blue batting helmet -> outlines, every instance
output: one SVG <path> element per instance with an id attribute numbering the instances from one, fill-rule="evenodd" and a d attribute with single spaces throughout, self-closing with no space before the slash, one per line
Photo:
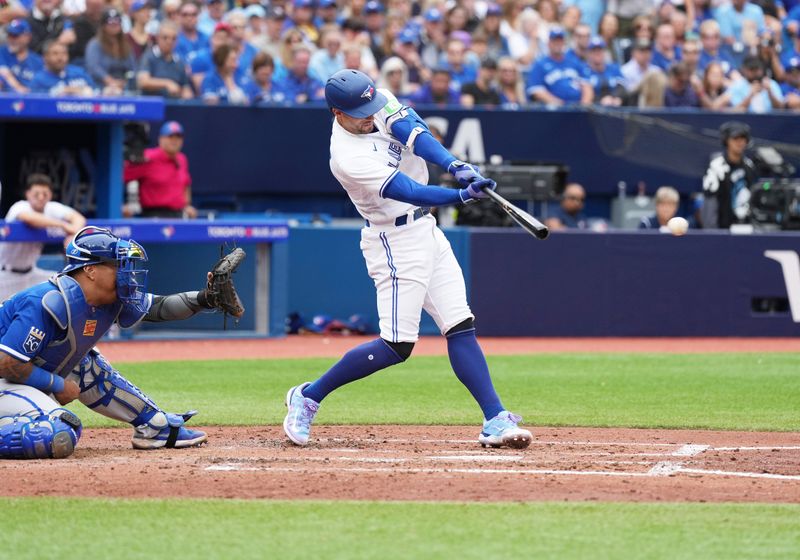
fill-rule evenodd
<path id="1" fill-rule="evenodd" d="M 121 302 L 132 305 L 141 311 L 145 311 L 147 269 L 139 268 L 140 264 L 149 260 L 143 247 L 133 240 L 121 239 L 106 228 L 94 226 L 87 226 L 80 230 L 68 245 L 66 251 L 67 265 L 61 270 L 62 275 L 88 265 L 105 263 L 115 265 L 117 269 L 117 297 Z"/>
<path id="2" fill-rule="evenodd" d="M 337 109 L 354 118 L 365 118 L 374 114 L 387 104 L 388 100 L 384 95 L 378 92 L 372 79 L 362 72 L 350 69 L 345 69 L 337 72 L 330 77 L 325 85 L 325 96 L 328 106 L 332 109 Z"/>

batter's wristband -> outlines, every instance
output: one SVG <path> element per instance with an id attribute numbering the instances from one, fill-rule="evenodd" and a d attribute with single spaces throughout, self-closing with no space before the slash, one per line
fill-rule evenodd
<path id="1" fill-rule="evenodd" d="M 24 383 L 25 384 L 46 393 L 58 393 L 64 390 L 64 380 L 59 376 L 53 374 L 36 366 L 34 366 L 30 374 Z"/>

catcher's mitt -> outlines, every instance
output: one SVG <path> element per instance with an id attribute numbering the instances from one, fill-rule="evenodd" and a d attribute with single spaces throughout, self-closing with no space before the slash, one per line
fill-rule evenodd
<path id="1" fill-rule="evenodd" d="M 217 309 L 223 312 L 228 313 L 237 318 L 241 317 L 245 311 L 234 285 L 232 278 L 233 273 L 244 259 L 246 255 L 245 250 L 237 248 L 223 257 L 213 266 L 208 279 L 204 298 L 209 308 Z"/>

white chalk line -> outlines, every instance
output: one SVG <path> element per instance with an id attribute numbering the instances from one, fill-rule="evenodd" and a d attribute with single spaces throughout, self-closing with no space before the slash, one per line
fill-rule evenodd
<path id="1" fill-rule="evenodd" d="M 710 450 L 715 451 L 758 451 L 785 450 L 800 450 L 800 446 L 739 446 L 735 447 L 711 447 Z"/>
<path id="2" fill-rule="evenodd" d="M 556 440 L 533 440 L 530 445 L 569 445 L 592 446 L 632 446 L 655 447 L 675 447 L 676 443 L 655 443 L 633 442 L 604 442 Z M 477 444 L 477 437 L 473 439 L 439 439 L 417 438 L 413 439 L 407 438 L 361 438 L 359 441 L 366 444 L 384 443 L 419 444 L 429 443 L 433 444 Z M 322 443 L 333 443 L 352 442 L 354 438 L 320 438 L 315 441 Z"/>
<path id="3" fill-rule="evenodd" d="M 366 473 L 392 473 L 396 474 L 409 473 L 419 473 L 430 474 L 445 473 L 468 474 L 519 474 L 542 475 L 610 476 L 620 476 L 641 477 L 650 476 L 646 473 L 605 471 L 582 471 L 543 469 L 512 469 L 448 468 L 393 468 L 377 467 L 373 468 L 359 467 L 324 467 L 313 469 L 313 472 L 343 472 Z M 205 468 L 206 471 L 259 471 L 282 472 L 296 472 L 309 473 L 311 469 L 299 467 L 244 467 L 237 465 L 213 465 Z"/>
<path id="4" fill-rule="evenodd" d="M 768 473 L 757 473 L 683 468 L 673 463 L 667 463 L 664 467 L 656 471 L 656 467 L 646 472 L 590 471 L 547 469 L 502 469 L 480 468 L 415 468 L 359 467 L 327 467 L 310 469 L 301 467 L 274 467 L 262 466 L 254 467 L 230 464 L 224 465 L 213 465 L 205 468 L 206 471 L 245 472 L 263 471 L 293 473 L 331 472 L 335 473 L 341 472 L 373 474 L 386 473 L 401 474 L 405 473 L 440 474 L 448 473 L 459 474 L 489 474 L 493 475 L 504 474 L 531 475 L 600 476 L 642 478 L 650 478 L 683 474 L 695 474 L 717 476 L 757 478 L 792 481 L 800 479 L 800 475 L 784 475 Z"/>

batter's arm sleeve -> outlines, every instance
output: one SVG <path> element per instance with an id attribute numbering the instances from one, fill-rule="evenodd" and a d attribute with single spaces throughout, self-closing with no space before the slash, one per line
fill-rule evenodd
<path id="1" fill-rule="evenodd" d="M 462 198 L 460 190 L 431 185 L 427 186 L 416 182 L 402 172 L 397 172 L 381 193 L 384 198 L 388 198 L 423 207 L 451 205 L 464 202 L 468 197 Z"/>
<path id="2" fill-rule="evenodd" d="M 188 319 L 204 310 L 211 309 L 205 300 L 203 292 L 191 291 L 168 295 L 152 295 L 152 305 L 142 320 L 149 322 L 159 322 Z"/>
<path id="3" fill-rule="evenodd" d="M 423 119 L 413 109 L 405 107 L 397 113 L 389 117 L 388 123 L 394 136 L 403 143 L 417 155 L 427 161 L 438 165 L 444 169 L 448 169 L 449 165 L 457 159 L 434 138 Z"/>

